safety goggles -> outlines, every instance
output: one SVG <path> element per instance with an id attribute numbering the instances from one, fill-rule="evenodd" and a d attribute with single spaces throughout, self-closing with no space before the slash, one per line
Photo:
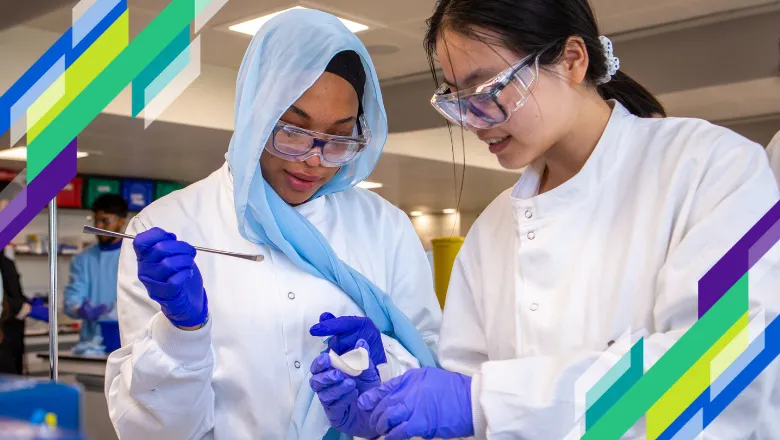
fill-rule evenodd
<path id="1" fill-rule="evenodd" d="M 448 93 L 451 86 L 444 83 L 431 98 L 431 105 L 447 119 L 454 124 L 470 129 L 489 129 L 504 123 L 510 118 L 513 113 L 525 104 L 532 93 L 537 82 L 539 59 L 543 50 L 539 54 L 527 56 L 483 84 L 464 90 Z M 512 88 L 506 88 L 511 84 Z"/>
<path id="2" fill-rule="evenodd" d="M 371 134 L 364 117 L 360 116 L 358 120 L 357 129 L 357 136 L 352 137 L 326 134 L 308 130 L 280 121 L 276 125 L 266 145 L 265 149 L 275 156 L 288 161 L 302 162 L 314 156 L 319 156 L 324 167 L 339 167 L 345 165 L 353 160 L 365 149 L 371 138 Z"/>

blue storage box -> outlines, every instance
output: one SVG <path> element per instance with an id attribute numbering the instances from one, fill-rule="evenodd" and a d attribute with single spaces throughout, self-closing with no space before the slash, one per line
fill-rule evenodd
<path id="1" fill-rule="evenodd" d="M 29 431 L 30 424 L 40 424 L 34 420 L 37 413 L 51 413 L 56 416 L 57 432 L 49 438 L 56 439 L 78 439 L 82 438 L 79 434 L 82 426 L 81 417 L 81 392 L 79 387 L 40 380 L 0 375 L 0 438 L 10 437 L 28 439 L 23 435 Z M 13 436 L 14 431 L 21 435 L 17 437 Z M 36 436 L 29 439 L 41 438 Z"/>
<path id="2" fill-rule="evenodd" d="M 128 207 L 130 211 L 140 211 L 152 202 L 154 198 L 154 191 L 155 189 L 153 181 L 126 179 L 122 181 L 122 195 L 128 203 Z"/>

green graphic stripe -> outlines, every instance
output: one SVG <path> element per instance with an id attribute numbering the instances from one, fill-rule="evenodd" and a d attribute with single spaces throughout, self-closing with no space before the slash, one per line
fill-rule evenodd
<path id="1" fill-rule="evenodd" d="M 146 96 L 154 97 L 183 69 L 178 69 L 171 73 L 169 78 L 166 78 L 161 81 L 162 86 L 153 91 L 147 92 L 147 88 L 153 83 L 178 56 L 186 50 L 190 44 L 190 30 L 188 25 L 181 32 L 173 41 L 170 45 L 166 46 L 152 62 L 144 68 L 142 72 L 132 80 L 132 116 L 135 118 L 145 107 L 147 103 Z"/>
<path id="2" fill-rule="evenodd" d="M 748 298 L 748 279 L 746 273 L 714 306 L 685 333 L 621 399 L 614 404 L 594 426 L 583 435 L 582 440 L 601 440 L 618 439 L 624 434 L 680 379 L 739 319 L 743 315 Z"/>
<path id="3" fill-rule="evenodd" d="M 591 429 L 613 404 L 621 398 L 643 375 L 644 340 L 642 337 L 630 350 L 623 359 L 628 359 L 630 363 L 630 367 L 619 377 L 612 384 L 592 405 L 589 405 L 586 411 L 586 429 Z"/>
<path id="4" fill-rule="evenodd" d="M 659 437 L 711 384 L 711 363 L 728 345 L 738 337 L 742 331 L 747 328 L 748 323 L 747 302 L 745 302 L 742 316 L 737 321 L 674 385 L 649 409 L 646 416 L 647 440 L 653 440 Z"/>
<path id="5" fill-rule="evenodd" d="M 63 149 L 71 141 L 121 92 L 181 31 L 186 26 L 194 19 L 194 0 L 173 0 L 84 90 L 81 94 L 75 97 L 69 106 L 40 133 L 33 142 L 39 145 L 34 149 L 30 145 L 30 155 L 28 159 L 28 179 L 33 180 Z"/>

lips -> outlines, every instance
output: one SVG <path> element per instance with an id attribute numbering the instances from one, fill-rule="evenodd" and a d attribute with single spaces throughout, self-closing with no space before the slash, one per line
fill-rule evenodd
<path id="1" fill-rule="evenodd" d="M 321 180 L 322 178 L 318 176 L 311 175 L 300 173 L 291 172 L 285 170 L 287 177 L 288 183 L 294 190 L 303 192 L 307 192 L 313 190 L 317 181 Z"/>
<path id="2" fill-rule="evenodd" d="M 503 137 L 480 138 L 489 145 L 489 151 L 493 154 L 498 154 L 506 148 L 509 144 L 511 140 L 511 136 L 508 135 Z"/>

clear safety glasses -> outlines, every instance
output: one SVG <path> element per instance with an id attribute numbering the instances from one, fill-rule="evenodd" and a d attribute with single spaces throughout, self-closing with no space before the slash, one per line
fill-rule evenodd
<path id="1" fill-rule="evenodd" d="M 325 134 L 308 130 L 280 121 L 276 125 L 266 145 L 265 149 L 275 156 L 284 160 L 302 162 L 316 155 L 320 157 L 322 165 L 328 167 L 340 167 L 352 161 L 365 149 L 371 138 L 371 134 L 364 117 L 362 116 L 358 118 L 357 136 L 351 137 Z"/>
<path id="2" fill-rule="evenodd" d="M 532 93 L 537 81 L 539 58 L 543 50 L 538 54 L 525 57 L 512 66 L 481 85 L 457 92 L 449 92 L 451 85 L 443 84 L 431 99 L 432 106 L 447 119 L 454 124 L 470 129 L 489 129 L 504 123 L 510 118 L 513 113 L 525 104 Z"/>

